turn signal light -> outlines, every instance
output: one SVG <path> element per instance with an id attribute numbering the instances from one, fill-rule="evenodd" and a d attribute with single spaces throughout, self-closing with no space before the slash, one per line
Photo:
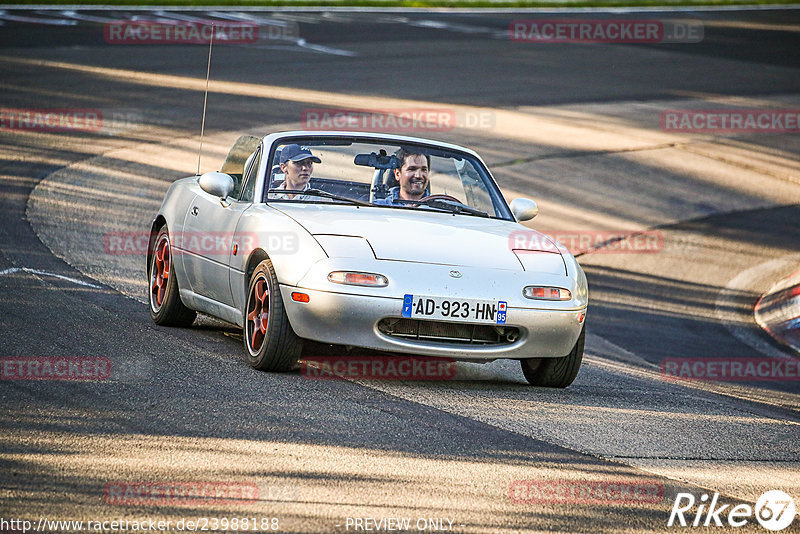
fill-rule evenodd
<path id="1" fill-rule="evenodd" d="M 291 297 L 293 301 L 304 303 L 309 303 L 310 299 L 309 295 L 303 293 L 297 292 L 292 292 Z"/>
<path id="2" fill-rule="evenodd" d="M 333 271 L 328 276 L 328 280 L 335 283 L 342 284 L 359 286 L 384 287 L 388 285 L 388 280 L 384 275 L 372 273 L 341 271 Z"/>
<path id="3" fill-rule="evenodd" d="M 565 301 L 571 299 L 571 292 L 568 290 L 563 288 L 543 286 L 526 286 L 523 290 L 523 295 L 527 298 L 541 300 L 550 300 Z"/>

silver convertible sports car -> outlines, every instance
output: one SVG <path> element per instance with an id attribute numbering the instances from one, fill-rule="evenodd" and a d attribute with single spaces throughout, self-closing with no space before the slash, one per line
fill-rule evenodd
<path id="1" fill-rule="evenodd" d="M 262 138 L 242 136 L 232 148 L 221 170 L 174 181 L 153 223 L 147 262 L 151 316 L 158 325 L 187 326 L 202 312 L 242 327 L 249 365 L 264 371 L 289 371 L 299 362 L 304 340 L 384 351 L 386 357 L 402 354 L 485 362 L 502 358 L 519 360 L 526 379 L 535 386 L 566 387 L 573 382 L 582 361 L 588 293 L 585 274 L 571 253 L 559 243 L 520 224 L 536 216 L 538 209 L 533 200 L 518 198 L 508 204 L 481 158 L 468 148 L 406 136 L 353 132 L 293 132 L 273 133 Z"/>

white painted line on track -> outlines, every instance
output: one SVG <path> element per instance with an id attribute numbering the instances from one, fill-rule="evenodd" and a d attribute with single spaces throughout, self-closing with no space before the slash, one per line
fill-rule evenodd
<path id="1" fill-rule="evenodd" d="M 288 21 L 296 22 L 300 22 L 312 24 L 317 24 L 320 22 L 319 17 L 310 17 L 306 15 L 298 15 L 290 12 L 282 11 L 279 14 L 280 17 Z"/>
<path id="2" fill-rule="evenodd" d="M 425 28 L 449 31 L 454 33 L 469 34 L 480 34 L 487 35 L 493 38 L 508 39 L 509 33 L 508 29 L 499 30 L 495 28 L 454 23 L 424 19 L 417 20 L 407 20 L 406 24 L 411 26 Z"/>
<path id="3" fill-rule="evenodd" d="M 226 20 L 249 22 L 256 23 L 260 25 L 270 26 L 285 27 L 291 26 L 288 21 L 284 20 L 269 18 L 251 16 L 236 12 L 209 11 L 207 15 Z"/>
<path id="4" fill-rule="evenodd" d="M 162 18 L 171 19 L 183 22 L 196 23 L 208 23 L 210 19 L 175 13 L 163 10 L 157 10 L 152 13 L 155 15 Z"/>
<path id="5" fill-rule="evenodd" d="M 284 44 L 277 40 L 272 41 L 276 44 L 266 44 L 269 40 L 265 41 L 265 44 L 245 44 L 241 45 L 249 48 L 253 48 L 265 50 L 282 50 L 298 52 L 306 52 L 321 53 L 347 57 L 356 57 L 358 54 L 352 51 L 308 43 L 302 38 L 297 40 L 291 40 L 283 41 Z"/>
<path id="6" fill-rule="evenodd" d="M 73 10 L 64 10 L 59 12 L 60 15 L 74 20 L 81 21 L 105 24 L 105 23 L 118 22 L 121 18 L 111 18 L 99 17 L 91 15 L 87 15 L 79 13 Z M 37 13 L 44 12 L 41 14 L 47 13 L 47 11 L 41 10 L 42 11 L 37 10 Z"/>
<path id="7" fill-rule="evenodd" d="M 262 26 L 274 26 L 282 28 L 289 27 L 291 23 L 287 20 L 259 17 L 252 16 L 237 12 L 209 11 L 209 16 L 231 20 L 256 23 Z M 347 57 L 354 57 L 358 55 L 357 52 L 310 43 L 301 38 L 296 40 L 290 39 L 296 46 L 315 52 Z M 288 49 L 279 45 L 264 45 L 256 47 L 262 49 Z"/>
<path id="8" fill-rule="evenodd" d="M 349 57 L 355 57 L 359 54 L 351 51 L 306 43 L 303 39 L 296 41 L 286 41 L 286 44 L 278 44 L 280 41 L 273 41 L 277 44 L 272 45 L 266 44 L 253 44 L 241 45 L 251 48 L 255 48 L 265 50 L 282 50 L 298 52 L 321 53 Z"/>
<path id="9" fill-rule="evenodd" d="M 71 277 L 66 276 L 30 268 L 18 268 L 10 268 L 0 271 L 0 276 L 10 274 L 17 272 L 23 272 L 43 276 L 47 276 L 56 278 L 71 282 L 78 285 L 101 289 L 101 286 L 82 281 Z"/>
<path id="10" fill-rule="evenodd" d="M 71 20 L 30 17 L 13 15 L 9 15 L 4 9 L 0 13 L 0 18 L 4 19 L 8 21 L 48 25 L 67 26 L 73 26 L 77 24 L 77 21 Z"/>
<path id="11" fill-rule="evenodd" d="M 357 52 L 325 46 L 306 42 L 305 39 L 298 39 L 296 43 L 297 46 L 317 52 L 346 57 L 353 57 L 357 56 Z"/>
<path id="12" fill-rule="evenodd" d="M 434 29 L 442 29 L 462 33 L 470 34 L 491 32 L 495 30 L 491 28 L 459 24 L 455 24 L 439 21 L 427 19 L 421 19 L 419 20 L 409 20 L 407 24 L 411 26 Z"/>
<path id="13" fill-rule="evenodd" d="M 167 18 L 155 16 L 141 16 L 137 15 L 130 18 L 130 21 L 135 22 L 139 21 L 142 22 L 155 23 L 169 25 L 181 25 L 182 22 L 173 18 Z"/>

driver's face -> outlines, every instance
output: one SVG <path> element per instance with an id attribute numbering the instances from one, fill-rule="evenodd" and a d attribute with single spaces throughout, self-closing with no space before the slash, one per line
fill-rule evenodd
<path id="1" fill-rule="evenodd" d="M 285 163 L 280 164 L 280 168 L 286 176 L 287 189 L 303 189 L 310 179 L 313 168 L 313 162 L 310 157 L 296 162 L 289 160 Z"/>
<path id="2" fill-rule="evenodd" d="M 401 168 L 394 171 L 395 175 L 400 185 L 400 198 L 406 200 L 418 200 L 424 196 L 429 181 L 428 177 L 429 171 L 426 158 L 422 155 L 409 155 L 405 160 Z"/>

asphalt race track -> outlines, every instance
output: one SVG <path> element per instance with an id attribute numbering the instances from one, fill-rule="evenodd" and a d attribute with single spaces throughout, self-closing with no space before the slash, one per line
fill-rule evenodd
<path id="1" fill-rule="evenodd" d="M 90 525 L 50 525 L 47 521 L 163 521 L 167 532 L 198 530 L 237 531 L 281 532 L 438 531 L 469 532 L 616 532 L 691 531 L 699 504 L 718 492 L 718 503 L 730 505 L 705 531 L 766 532 L 753 515 L 738 529 L 726 521 L 732 505 L 755 503 L 767 490 L 782 490 L 800 506 L 800 383 L 796 373 L 743 380 L 677 380 L 664 371 L 667 361 L 707 362 L 742 358 L 768 360 L 796 370 L 796 355 L 761 331 L 753 317 L 753 305 L 775 282 L 797 271 L 800 260 L 800 138 L 794 130 L 678 131 L 661 126 L 669 110 L 800 110 L 800 9 L 594 13 L 460 13 L 363 10 L 309 11 L 0 10 L 0 203 L 0 316 L 3 368 L 0 384 L 0 520 L 29 520 L 39 532 L 90 532 Z M 417 382 L 325 379 L 256 372 L 246 365 L 240 330 L 204 316 L 188 329 L 157 328 L 148 315 L 143 250 L 115 250 L 108 236 L 146 232 L 171 181 L 196 172 L 208 48 L 204 45 L 115 43 L 104 37 L 104 24 L 134 20 L 242 20 L 277 30 L 247 44 L 217 43 L 213 49 L 202 171 L 216 170 L 237 136 L 308 127 L 309 109 L 435 110 L 455 118 L 455 127 L 418 128 L 408 133 L 467 145 L 481 153 L 508 197 L 534 197 L 542 211 L 528 226 L 576 241 L 590 284 L 586 355 L 576 382 L 564 391 L 528 387 L 516 361 L 458 365 L 454 379 Z M 534 43 L 509 39 L 509 22 L 532 17 L 663 20 L 703 28 L 701 41 L 673 43 Z M 6 362 L 28 357 L 75 357 L 112 363 L 112 375 L 100 381 L 16 380 Z M 76 122 L 61 130 L 11 124 L 24 110 L 100 114 L 102 121 Z M 694 496 L 687 527 L 667 526 L 678 493 Z M 641 247 L 597 238 L 623 234 L 653 237 Z M 24 532 L 22 525 L 0 523 L 1 532 Z M 107 523 L 104 532 L 133 531 Z M 800 531 L 798 519 L 782 532 Z"/>

